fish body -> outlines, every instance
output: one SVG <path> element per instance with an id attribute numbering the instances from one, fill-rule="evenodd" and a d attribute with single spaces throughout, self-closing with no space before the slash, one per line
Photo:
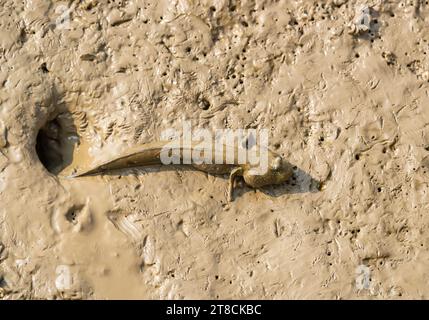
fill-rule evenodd
<path id="1" fill-rule="evenodd" d="M 195 143 L 188 146 L 181 145 L 180 143 L 175 144 L 171 142 L 158 142 L 140 145 L 129 149 L 117 156 L 111 159 L 96 165 L 86 170 L 76 173 L 72 177 L 78 177 L 97 174 L 113 170 L 117 170 L 136 167 L 143 167 L 166 164 L 164 160 L 168 156 L 170 160 L 174 159 L 173 164 L 190 165 L 198 170 L 213 174 L 229 174 L 229 198 L 232 199 L 232 194 L 234 182 L 237 176 L 242 176 L 246 184 L 254 188 L 259 188 L 268 185 L 279 184 L 287 181 L 292 174 L 292 165 L 286 161 L 279 155 L 267 149 L 267 169 L 262 171 L 259 165 L 254 165 L 247 161 L 240 161 L 240 151 L 238 147 L 232 147 L 225 144 L 220 148 L 214 144 L 207 146 Z M 200 155 L 199 161 L 195 161 L 195 154 Z"/>

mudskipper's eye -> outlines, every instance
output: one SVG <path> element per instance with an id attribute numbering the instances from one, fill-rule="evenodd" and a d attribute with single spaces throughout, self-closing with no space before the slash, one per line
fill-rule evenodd
<path id="1" fill-rule="evenodd" d="M 276 171 L 280 169 L 281 167 L 282 162 L 282 158 L 279 156 L 278 156 L 274 158 L 272 164 L 272 169 Z"/>

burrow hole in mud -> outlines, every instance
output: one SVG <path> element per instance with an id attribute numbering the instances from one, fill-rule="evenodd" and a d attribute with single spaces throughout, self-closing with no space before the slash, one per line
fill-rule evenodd
<path id="1" fill-rule="evenodd" d="M 85 206 L 72 206 L 67 212 L 65 216 L 66 220 L 71 223 L 73 224 L 77 224 L 81 213 L 84 207 Z"/>
<path id="2" fill-rule="evenodd" d="M 60 113 L 51 120 L 49 121 L 39 130 L 36 141 L 36 152 L 40 161 L 48 171 L 54 174 L 58 174 L 72 162 L 73 156 L 73 151 L 76 145 L 79 141 L 78 135 L 70 113 Z"/>

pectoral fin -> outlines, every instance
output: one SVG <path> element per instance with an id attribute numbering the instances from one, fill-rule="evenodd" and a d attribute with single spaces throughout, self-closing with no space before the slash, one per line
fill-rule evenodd
<path id="1" fill-rule="evenodd" d="M 243 174 L 243 169 L 240 167 L 239 167 L 232 170 L 229 177 L 228 194 L 228 201 L 231 202 L 233 201 L 233 191 L 235 179 L 238 175 L 239 176 Z"/>

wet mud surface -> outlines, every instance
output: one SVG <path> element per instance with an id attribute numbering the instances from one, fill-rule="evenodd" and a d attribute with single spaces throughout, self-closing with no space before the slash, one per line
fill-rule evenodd
<path id="1" fill-rule="evenodd" d="M 0 8 L 0 296 L 5 299 L 104 298 L 187 299 L 337 299 L 428 298 L 429 152 L 429 5 L 424 1 L 356 1 L 348 0 L 304 1 L 52 1 L 2 1 Z M 226 200 L 227 178 L 187 169 L 155 167 L 124 170 L 110 174 L 69 179 L 56 174 L 67 168 L 80 169 L 95 159 L 103 160 L 135 145 L 157 141 L 163 129 L 180 128 L 184 118 L 200 129 L 269 129 L 269 146 L 295 166 L 292 179 L 286 184 L 254 190 L 239 182 L 233 203 Z"/>

